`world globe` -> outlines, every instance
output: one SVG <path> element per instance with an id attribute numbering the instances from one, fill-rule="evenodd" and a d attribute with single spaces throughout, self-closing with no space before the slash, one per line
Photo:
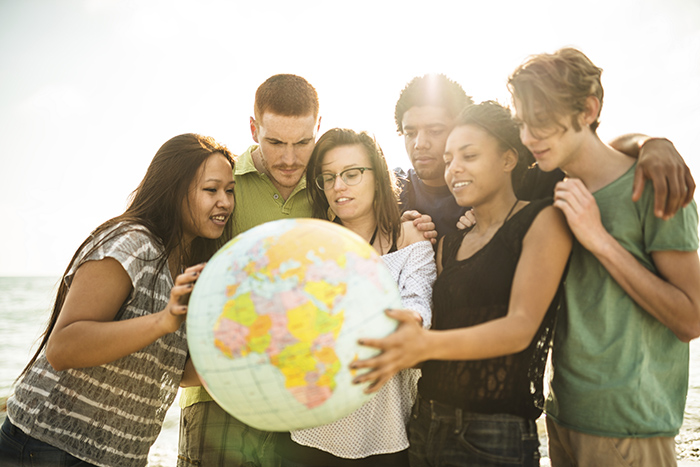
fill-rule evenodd
<path id="1" fill-rule="evenodd" d="M 239 235 L 219 250 L 206 265 L 191 294 L 186 327 L 191 357 L 207 391 L 224 410 L 250 426 L 267 431 L 291 431 L 330 423 L 355 411 L 372 396 L 363 393 L 367 386 L 351 384 L 357 372 L 348 368 L 352 361 L 376 355 L 376 349 L 357 345 L 359 337 L 384 337 L 396 329 L 397 323 L 385 315 L 386 308 L 401 308 L 401 300 L 395 281 L 377 253 L 365 240 L 342 226 L 326 221 L 311 219 L 285 219 L 262 224 Z"/>

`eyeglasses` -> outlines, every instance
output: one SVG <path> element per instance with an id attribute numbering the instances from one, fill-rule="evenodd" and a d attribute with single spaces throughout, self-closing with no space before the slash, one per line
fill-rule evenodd
<path id="1" fill-rule="evenodd" d="M 372 170 L 372 168 L 366 167 L 354 167 L 343 170 L 339 173 L 333 174 L 326 173 L 320 174 L 315 178 L 315 182 L 319 189 L 326 190 L 333 188 L 336 179 L 339 175 L 346 186 L 353 186 L 357 185 L 361 182 L 363 173 L 367 170 Z"/>

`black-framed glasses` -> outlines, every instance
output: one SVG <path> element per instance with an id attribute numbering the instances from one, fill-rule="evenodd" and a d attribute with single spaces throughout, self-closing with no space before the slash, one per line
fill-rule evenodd
<path id="1" fill-rule="evenodd" d="M 325 173 L 320 174 L 315 178 L 315 182 L 319 189 L 326 190 L 333 188 L 336 179 L 339 175 L 341 179 L 347 186 L 353 186 L 357 185 L 361 182 L 363 173 L 368 170 L 372 170 L 372 168 L 366 167 L 352 167 L 335 174 Z"/>

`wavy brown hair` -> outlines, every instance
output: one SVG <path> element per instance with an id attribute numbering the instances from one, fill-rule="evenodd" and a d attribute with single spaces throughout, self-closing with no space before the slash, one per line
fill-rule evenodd
<path id="1" fill-rule="evenodd" d="M 385 158 L 381 149 L 374 138 L 364 131 L 359 133 L 349 129 L 334 128 L 328 131 L 320 137 L 315 146 L 306 169 L 306 183 L 314 217 L 321 219 L 328 219 L 329 204 L 324 192 L 315 184 L 315 178 L 322 173 L 322 165 L 325 154 L 332 149 L 343 146 L 361 146 L 365 151 L 370 161 L 370 165 L 373 170 L 375 183 L 374 213 L 377 228 L 391 239 L 392 245 L 396 245 L 401 231 L 401 214 L 398 204 L 398 194 L 399 190 L 394 172 L 389 169 Z"/>
<path id="2" fill-rule="evenodd" d="M 68 292 L 69 288 L 64 279 L 79 258 L 88 256 L 109 240 L 131 230 L 137 230 L 141 226 L 148 228 L 146 234 L 162 247 L 162 254 L 155 259 L 154 287 L 158 276 L 168 264 L 168 257 L 182 244 L 183 202 L 189 207 L 188 190 L 200 168 L 213 153 L 223 154 L 234 169 L 234 160 L 229 150 L 211 138 L 191 133 L 177 136 L 169 140 L 160 147 L 149 166 L 143 179 L 129 198 L 130 202 L 124 213 L 107 221 L 96 228 L 77 250 L 70 262 L 59 285 L 51 316 L 42 337 L 39 347 L 34 355 L 17 379 L 22 378 L 36 361 L 46 346 L 50 335 L 54 328 Z M 208 260 L 222 244 L 224 235 L 218 239 L 195 238 L 187 251 L 183 251 L 178 259 L 177 270 Z M 123 224 L 126 228 L 111 232 L 100 238 L 103 233 L 117 224 Z M 85 251 L 90 242 L 98 239 L 95 244 Z"/>
<path id="3" fill-rule="evenodd" d="M 542 54 L 531 56 L 513 72 L 508 81 L 508 87 L 513 97 L 522 103 L 522 113 L 524 122 L 534 130 L 543 130 L 556 125 L 566 129 L 558 120 L 563 117 L 571 117 L 571 126 L 578 132 L 582 129 L 576 117 L 586 109 L 586 100 L 590 95 L 595 97 L 601 102 L 597 118 L 589 126 L 594 133 L 599 125 L 600 110 L 602 107 L 604 94 L 601 79 L 602 69 L 595 66 L 589 58 L 579 50 L 572 48 L 563 48 L 551 54 Z"/>

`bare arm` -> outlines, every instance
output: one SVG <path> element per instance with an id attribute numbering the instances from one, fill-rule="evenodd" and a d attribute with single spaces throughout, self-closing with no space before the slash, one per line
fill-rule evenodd
<path id="1" fill-rule="evenodd" d="M 191 290 L 204 265 L 193 266 L 177 277 L 166 308 L 159 312 L 128 320 L 114 321 L 115 316 L 132 290 L 131 280 L 119 262 L 112 258 L 107 258 L 97 261 L 89 261 L 78 268 L 55 326 L 47 343 L 46 355 L 49 362 L 56 370 L 97 366 L 108 363 L 140 350 L 164 335 L 177 330 L 186 317 L 187 306 L 179 304 L 179 299 Z"/>
<path id="2" fill-rule="evenodd" d="M 700 263 L 697 252 L 667 251 L 652 252 L 652 258 L 659 273 L 659 277 L 647 269 L 613 237 L 606 231 L 600 220 L 600 215 L 595 199 L 579 179 L 570 179 L 558 184 L 555 190 L 555 206 L 563 211 L 574 234 L 581 244 L 597 258 L 615 280 L 636 303 L 670 329 L 680 340 L 687 342 L 700 335 Z"/>
<path id="3" fill-rule="evenodd" d="M 430 331 L 422 329 L 410 318 L 410 312 L 405 310 L 392 310 L 387 314 L 401 322 L 397 331 L 384 339 L 361 339 L 360 344 L 381 349 L 382 353 L 376 357 L 353 363 L 352 368 L 370 368 L 369 372 L 355 378 L 354 382 L 375 381 L 368 391 L 375 392 L 397 372 L 426 360 L 474 360 L 491 358 L 516 353 L 526 348 L 532 340 L 557 290 L 571 250 L 572 240 L 563 216 L 550 206 L 541 212 L 533 223 L 523 242 L 523 250 L 515 272 L 507 316 L 471 327 L 444 331 Z"/>
<path id="4" fill-rule="evenodd" d="M 680 208 L 688 205 L 693 198 L 695 187 L 695 183 L 689 169 L 671 141 L 663 138 L 654 138 L 641 134 L 625 134 L 610 142 L 612 147 L 630 156 L 638 159 L 632 197 L 635 202 L 639 200 L 642 194 L 646 180 L 652 180 L 655 192 L 655 215 L 666 220 L 672 217 Z"/>
<path id="5" fill-rule="evenodd" d="M 202 382 L 195 368 L 191 358 L 188 358 L 186 362 L 184 371 L 183 376 L 180 382 L 180 387 L 185 387 L 202 386 Z"/>

